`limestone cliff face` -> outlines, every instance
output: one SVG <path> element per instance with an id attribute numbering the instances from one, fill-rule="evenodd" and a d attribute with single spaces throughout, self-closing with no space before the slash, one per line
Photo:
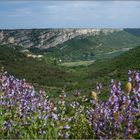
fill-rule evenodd
<path id="1" fill-rule="evenodd" d="M 62 44 L 62 43 L 78 36 L 86 36 L 95 35 L 99 35 L 100 33 L 107 34 L 120 31 L 123 29 L 23 29 L 21 30 L 0 30 L 0 44 L 11 44 L 20 45 L 26 48 L 34 47 L 39 48 L 46 49 L 48 48 L 57 46 L 58 44 Z"/>

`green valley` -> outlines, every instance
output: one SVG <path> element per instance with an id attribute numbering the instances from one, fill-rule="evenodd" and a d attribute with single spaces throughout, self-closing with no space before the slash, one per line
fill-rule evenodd
<path id="1" fill-rule="evenodd" d="M 140 37 L 135 35 L 129 31 L 129 32 L 124 30 L 119 32 L 107 33 L 101 33 L 97 35 L 86 36 L 84 35 L 76 37 L 65 42 L 55 47 L 47 49 L 41 49 L 33 47 L 29 48 L 24 48 L 23 46 L 10 44 L 8 45 L 0 45 L 0 67 L 4 66 L 4 69 L 9 73 L 21 79 L 25 78 L 29 82 L 33 84 L 37 89 L 41 88 L 46 90 L 50 96 L 54 98 L 58 97 L 62 90 L 66 91 L 70 97 L 75 90 L 79 90 L 83 94 L 89 94 L 91 90 L 93 90 L 97 83 L 101 81 L 104 87 L 104 95 L 100 95 L 104 100 L 106 97 L 106 93 L 109 91 L 107 86 L 111 79 L 115 78 L 126 82 L 127 73 L 125 72 L 129 69 L 136 69 L 136 70 L 140 69 L 140 63 L 139 65 L 140 58 L 139 53 L 140 55 L 140 47 Z"/>
<path id="2" fill-rule="evenodd" d="M 77 38 L 72 39 L 61 44 L 56 47 L 47 49 L 46 54 L 47 55 L 52 56 L 50 57 L 58 58 L 65 62 L 69 61 L 86 60 L 94 60 L 98 59 L 111 58 L 120 54 L 127 50 L 137 46 L 140 44 L 140 37 L 136 36 L 133 35 L 125 31 L 118 31 L 120 32 L 115 32 L 107 34 L 102 33 L 102 32 L 98 35 L 92 35 L 87 37 L 85 36 L 75 37 Z"/>

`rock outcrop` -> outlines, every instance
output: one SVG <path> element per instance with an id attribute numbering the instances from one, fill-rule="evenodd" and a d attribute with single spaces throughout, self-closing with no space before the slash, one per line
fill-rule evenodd
<path id="1" fill-rule="evenodd" d="M 57 46 L 58 44 L 62 44 L 62 43 L 78 36 L 83 36 L 98 35 L 101 33 L 106 34 L 120 31 L 123 29 L 18 29 L 16 30 L 0 30 L 0 44 L 9 44 L 20 45 L 26 48 L 34 47 L 43 49 L 47 49 L 48 48 Z"/>

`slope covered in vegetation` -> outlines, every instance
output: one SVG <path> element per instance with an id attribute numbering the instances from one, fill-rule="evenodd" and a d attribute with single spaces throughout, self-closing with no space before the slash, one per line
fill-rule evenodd
<path id="1" fill-rule="evenodd" d="M 62 68 L 59 66 L 48 63 L 44 58 L 39 59 L 31 58 L 33 57 L 28 57 L 23 53 L 21 53 L 22 48 L 18 46 L 13 46 L 15 47 L 8 45 L 1 45 L 0 48 L 0 64 L 1 68 L 3 65 L 5 69 L 6 70 L 11 74 L 15 76 L 20 78 L 24 78 L 28 80 L 29 82 L 33 83 L 37 86 L 53 87 L 52 88 L 52 89 L 56 87 L 56 89 L 63 88 L 64 85 L 71 80 L 71 77 L 73 77 L 71 73 L 66 72 L 65 68 Z"/>
<path id="2" fill-rule="evenodd" d="M 24 55 L 26 54 L 21 53 L 19 47 L 15 47 L 15 49 L 9 46 L 1 46 L 0 49 L 0 65 L 5 67 L 6 70 L 10 73 L 17 77 L 22 78 L 26 78 L 29 82 L 33 83 L 36 87 L 40 87 L 49 91 L 51 96 L 56 97 L 58 97 L 61 91 L 64 90 L 68 92 L 71 99 L 71 96 L 72 92 L 76 90 L 80 90 L 82 94 L 89 94 L 89 93 L 95 86 L 97 82 L 102 82 L 105 91 L 104 94 L 100 95 L 102 99 L 103 98 L 106 99 L 108 91 L 108 84 L 109 80 L 113 78 L 122 80 L 122 84 L 127 79 L 127 75 L 126 71 L 130 68 L 132 69 L 139 70 L 140 68 L 140 47 L 135 48 L 128 51 L 121 55 L 109 60 L 96 61 L 95 63 L 89 66 L 83 66 L 73 67 L 69 68 L 52 64 L 46 62 L 46 57 L 43 57 L 40 61 L 40 59 L 29 58 Z"/>
<path id="3" fill-rule="evenodd" d="M 52 57 L 60 59 L 65 62 L 66 61 L 86 60 L 93 60 L 113 57 L 118 55 L 132 48 L 140 45 L 140 37 L 138 37 L 134 35 L 124 31 L 118 31 L 120 32 L 109 33 L 111 34 L 106 34 L 100 33 L 99 35 L 95 35 L 86 37 L 77 37 L 70 40 L 56 47 L 48 49 L 46 55 L 48 55 Z"/>
<path id="4" fill-rule="evenodd" d="M 58 102 L 52 102 L 48 97 L 47 93 L 41 90 L 37 93 L 32 85 L 28 83 L 24 80 L 20 80 L 4 72 L 0 73 L 0 113 L 1 111 L 0 120 L 0 128 L 1 132 L 0 134 L 0 138 L 9 139 L 69 139 L 67 138 L 76 139 L 125 139 L 140 138 L 140 82 L 139 72 L 135 71 L 129 71 L 129 82 L 126 82 L 127 87 L 126 90 L 123 89 L 120 81 L 111 80 L 107 101 L 104 102 L 98 98 L 97 92 L 92 92 L 91 96 L 83 96 L 78 92 L 74 94 L 74 101 L 70 102 L 67 101 L 67 94 L 64 93 L 60 95 Z M 101 86 L 97 88 L 99 92 L 103 93 Z"/>

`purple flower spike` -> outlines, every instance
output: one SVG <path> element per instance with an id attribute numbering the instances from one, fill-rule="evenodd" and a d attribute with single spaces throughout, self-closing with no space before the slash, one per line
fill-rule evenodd
<path id="1" fill-rule="evenodd" d="M 64 128 L 65 129 L 70 129 L 70 126 L 69 125 L 65 125 Z"/>
<path id="2" fill-rule="evenodd" d="M 128 82 L 131 82 L 132 80 L 132 78 L 130 76 L 128 79 Z"/>
<path id="3" fill-rule="evenodd" d="M 131 75 L 132 73 L 132 71 L 130 70 L 128 70 L 128 75 Z"/>

